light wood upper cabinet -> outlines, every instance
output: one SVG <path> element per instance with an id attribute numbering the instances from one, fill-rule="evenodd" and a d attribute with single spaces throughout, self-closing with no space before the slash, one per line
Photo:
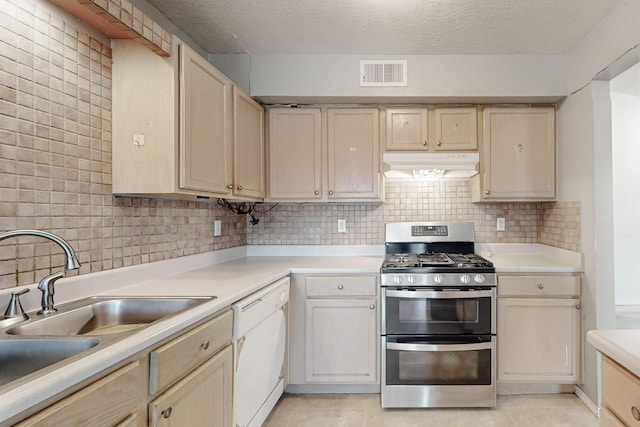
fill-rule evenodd
<path id="1" fill-rule="evenodd" d="M 353 108 L 349 109 L 329 108 L 319 108 L 289 109 L 275 108 L 269 110 L 269 188 L 267 199 L 271 201 L 381 201 L 380 147 L 379 142 L 379 111 L 374 108 Z"/>
<path id="2" fill-rule="evenodd" d="M 231 121 L 230 112 L 231 82 L 203 58 L 185 45 L 181 45 L 180 74 L 180 157 L 180 188 L 212 193 L 229 194 L 227 186 L 232 182 L 231 171 Z"/>
<path id="3" fill-rule="evenodd" d="M 477 151 L 477 110 L 473 108 L 437 108 L 433 109 L 421 108 L 405 108 L 401 109 L 391 108 L 386 110 L 386 151 Z"/>
<path id="4" fill-rule="evenodd" d="M 265 193 L 264 116 L 264 108 L 236 86 L 233 89 L 234 139 L 234 186 L 233 191 L 234 195 L 256 199 L 264 199 Z"/>
<path id="5" fill-rule="evenodd" d="M 112 190 L 114 194 L 148 195 L 184 198 L 206 197 L 248 200 L 262 200 L 264 196 L 264 110 L 212 65 L 178 39 L 173 36 L 171 57 L 166 58 L 158 56 L 133 40 L 113 40 L 113 183 Z"/>
<path id="6" fill-rule="evenodd" d="M 483 201 L 552 201 L 556 198 L 555 163 L 555 110 L 551 106 L 542 108 L 485 108 L 484 113 L 484 144 L 481 154 L 481 172 L 474 179 L 472 199 L 476 202 Z"/>
<path id="7" fill-rule="evenodd" d="M 498 380 L 504 382 L 571 384 L 579 383 L 580 379 L 581 320 L 580 299 L 580 279 L 576 276 L 498 276 L 499 288 L 497 315 L 499 320 L 497 334 L 500 340 L 498 348 Z"/>
<path id="8" fill-rule="evenodd" d="M 378 109 L 360 109 L 328 109 L 327 113 L 328 117 L 328 199 L 374 199 L 380 196 L 380 165 Z"/>
<path id="9" fill-rule="evenodd" d="M 319 108 L 298 109 L 294 108 L 269 109 L 269 199 L 276 200 L 296 199 L 301 200 L 321 199 L 322 195 L 322 146 L 321 113 Z"/>

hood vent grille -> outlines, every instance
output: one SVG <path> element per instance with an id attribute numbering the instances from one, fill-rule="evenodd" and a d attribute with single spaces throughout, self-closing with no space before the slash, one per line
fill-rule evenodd
<path id="1" fill-rule="evenodd" d="M 373 86 L 407 86 L 407 60 L 360 60 L 360 87 Z"/>

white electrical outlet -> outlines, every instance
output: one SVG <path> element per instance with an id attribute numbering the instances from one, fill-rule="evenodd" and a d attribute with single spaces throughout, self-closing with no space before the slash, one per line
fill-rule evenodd
<path id="1" fill-rule="evenodd" d="M 134 134 L 133 137 L 133 144 L 136 146 L 143 146 L 145 145 L 144 134 Z"/>
<path id="2" fill-rule="evenodd" d="M 506 224 L 505 219 L 506 218 L 497 218 L 497 222 L 496 227 L 497 231 L 505 231 Z"/>
<path id="3" fill-rule="evenodd" d="M 214 236 L 221 236 L 222 232 L 221 231 L 221 220 L 215 220 L 214 223 Z"/>
<path id="4" fill-rule="evenodd" d="M 346 233 L 346 220 L 344 219 L 338 219 L 338 232 L 341 233 Z"/>

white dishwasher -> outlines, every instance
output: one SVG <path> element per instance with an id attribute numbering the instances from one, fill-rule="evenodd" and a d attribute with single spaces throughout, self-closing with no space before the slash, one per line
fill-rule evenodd
<path id="1" fill-rule="evenodd" d="M 233 352 L 234 357 L 233 424 L 237 427 L 257 427 L 261 426 L 283 393 L 284 382 L 283 378 L 286 342 L 286 306 L 289 299 L 290 281 L 288 277 L 272 284 L 232 305 L 234 317 Z"/>

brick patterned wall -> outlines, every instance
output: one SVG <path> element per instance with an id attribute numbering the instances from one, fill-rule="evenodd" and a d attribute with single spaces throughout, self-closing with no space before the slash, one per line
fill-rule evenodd
<path id="1" fill-rule="evenodd" d="M 581 252 L 581 206 L 580 202 L 559 202 L 557 203 L 542 203 L 538 227 L 539 231 L 538 236 L 539 243 L 545 244 L 573 251 Z"/>
<path id="2" fill-rule="evenodd" d="M 77 252 L 81 263 L 80 274 L 242 245 L 246 243 L 246 220 L 210 203 L 148 199 L 116 198 L 111 195 L 111 53 L 109 46 L 79 29 L 78 22 L 43 0 L 0 0 L 0 232 L 16 229 L 34 228 L 53 232 L 68 240 Z M 0 288 L 36 282 L 45 275 L 63 269 L 64 257 L 59 247 L 40 238 L 26 237 L 0 241 Z M 223 219 L 223 237 L 212 237 L 213 219 Z"/>
<path id="3" fill-rule="evenodd" d="M 442 181 L 387 181 L 385 185 L 385 204 L 334 205 L 330 204 L 316 205 L 279 205 L 269 212 L 256 214 L 262 221 L 256 226 L 247 225 L 247 240 L 248 244 L 265 245 L 289 244 L 294 245 L 321 244 L 384 244 L 384 223 L 389 222 L 414 221 L 474 221 L 477 242 L 524 243 L 536 243 L 538 239 L 538 203 L 510 203 L 476 204 L 471 202 L 470 182 L 465 180 L 447 180 Z M 496 232 L 496 220 L 499 216 L 506 218 L 506 231 Z M 337 233 L 337 219 L 346 219 L 347 233 Z"/>

